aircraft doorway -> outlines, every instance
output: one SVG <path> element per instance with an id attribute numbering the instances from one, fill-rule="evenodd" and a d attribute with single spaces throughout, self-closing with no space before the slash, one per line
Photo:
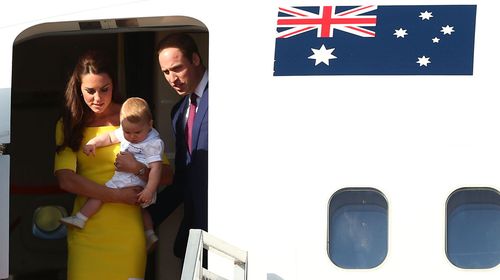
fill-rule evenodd
<path id="1" fill-rule="evenodd" d="M 87 49 L 98 48 L 110 54 L 118 67 L 118 88 L 123 97 L 139 96 L 147 100 L 153 113 L 155 127 L 160 133 L 166 145 L 167 155 L 173 167 L 175 145 L 170 122 L 170 109 L 178 101 L 178 97 L 165 82 L 159 69 L 155 52 L 155 45 L 162 37 L 171 32 L 181 31 L 190 33 L 199 46 L 204 62 L 208 65 L 208 31 L 204 24 L 195 19 L 186 17 L 157 17 L 147 18 L 50 23 L 34 26 L 22 32 L 17 38 L 13 48 L 12 70 L 11 123 L 11 142 L 4 153 L 10 155 L 10 237 L 9 270 L 14 279 L 66 279 L 66 261 L 67 253 L 65 228 L 57 222 L 59 217 L 72 211 L 74 195 L 61 191 L 53 175 L 55 144 L 55 125 L 60 115 L 60 108 L 66 83 L 78 55 Z M 181 261 L 172 254 L 172 246 L 182 214 L 181 206 L 160 226 L 160 247 L 156 258 L 162 259 L 162 263 L 170 263 L 170 267 L 149 268 L 146 279 L 178 279 L 181 271 Z"/>

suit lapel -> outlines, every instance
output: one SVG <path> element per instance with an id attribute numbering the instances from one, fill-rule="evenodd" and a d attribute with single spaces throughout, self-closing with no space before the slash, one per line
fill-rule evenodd
<path id="1" fill-rule="evenodd" d="M 204 92 L 199 104 L 194 123 L 193 128 L 193 136 L 192 134 L 193 140 L 192 138 L 193 151 L 198 145 L 198 141 L 202 124 L 205 118 L 208 111 L 208 87 L 207 87 Z"/>
<path id="2" fill-rule="evenodd" d="M 184 97 L 180 102 L 179 107 L 176 113 L 174 114 L 172 122 L 174 127 L 174 134 L 179 136 L 175 137 L 178 139 L 182 137 L 181 139 L 185 139 L 185 125 L 184 118 L 185 114 L 188 104 L 188 98 Z"/>

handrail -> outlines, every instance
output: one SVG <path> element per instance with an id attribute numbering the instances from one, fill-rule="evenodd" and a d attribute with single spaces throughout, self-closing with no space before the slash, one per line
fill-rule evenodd
<path id="1" fill-rule="evenodd" d="M 200 279 L 221 280 L 225 280 L 225 278 L 214 273 L 202 267 L 203 259 L 203 249 L 212 251 L 233 261 L 234 265 L 234 280 L 247 280 L 247 271 L 248 259 L 247 252 L 227 243 L 224 241 L 215 237 L 200 229 L 190 229 L 188 242 L 182 273 L 181 280 L 196 280 Z"/>

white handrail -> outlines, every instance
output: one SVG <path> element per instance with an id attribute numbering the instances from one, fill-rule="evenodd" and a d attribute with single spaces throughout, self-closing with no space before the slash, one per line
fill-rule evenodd
<path id="1" fill-rule="evenodd" d="M 227 243 L 222 240 L 215 237 L 200 229 L 191 229 L 190 231 L 185 258 L 183 266 L 181 280 L 199 280 L 203 279 L 218 280 L 225 280 L 225 278 L 203 268 L 202 269 L 203 257 L 203 249 L 212 251 L 233 261 L 234 267 L 234 280 L 247 280 L 247 271 L 248 259 L 247 252 Z"/>

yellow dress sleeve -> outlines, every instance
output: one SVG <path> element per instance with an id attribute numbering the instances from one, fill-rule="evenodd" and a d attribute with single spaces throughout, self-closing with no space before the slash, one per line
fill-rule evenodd
<path id="1" fill-rule="evenodd" d="M 70 148 L 66 147 L 56 153 L 54 161 L 54 172 L 58 170 L 64 169 L 68 169 L 76 172 L 77 164 L 77 153 Z M 62 144 L 64 139 L 63 130 L 63 125 L 62 120 L 59 120 L 56 125 L 56 129 L 55 136 L 56 144 L 57 146 Z"/>
<path id="2" fill-rule="evenodd" d="M 170 165 L 170 163 L 167 157 L 166 152 L 163 152 L 162 157 L 162 161 L 163 165 Z"/>

